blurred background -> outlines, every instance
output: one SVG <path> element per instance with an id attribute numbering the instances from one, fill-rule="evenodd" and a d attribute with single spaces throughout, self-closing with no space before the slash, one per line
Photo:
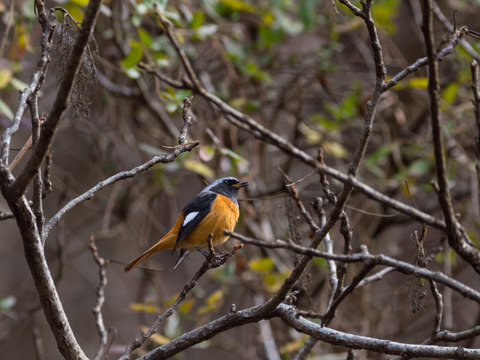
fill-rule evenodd
<path id="1" fill-rule="evenodd" d="M 172 269 L 177 256 L 167 251 L 153 256 L 146 265 L 159 271 L 136 269 L 124 275 L 123 265 L 162 237 L 171 227 L 182 207 L 209 182 L 223 176 L 234 176 L 250 184 L 239 196 L 241 216 L 235 231 L 261 240 L 290 239 L 309 245 L 310 231 L 284 188 L 285 182 L 279 168 L 290 176 L 313 215 L 310 203 L 323 192 L 317 176 L 301 163 L 226 121 L 220 111 L 199 97 L 194 97 L 189 140 L 199 140 L 201 145 L 170 164 L 160 164 L 134 178 L 115 183 L 67 213 L 46 240 L 46 254 L 74 333 L 89 357 L 94 354 L 99 342 L 92 312 L 99 271 L 87 246 L 93 233 L 100 255 L 110 261 L 103 313 L 106 327 L 112 328 L 110 356 L 115 359 L 171 303 L 200 266 L 204 257 L 192 253 L 176 270 Z M 362 130 L 365 105 L 374 89 L 375 73 L 368 33 L 363 22 L 336 1 L 309 0 L 291 1 L 207 0 L 156 2 L 173 25 L 182 46 L 205 88 L 313 156 L 321 146 L 327 164 L 346 173 Z M 44 200 L 47 221 L 67 202 L 118 171 L 128 170 L 177 145 L 183 99 L 191 92 L 171 88 L 138 70 L 139 61 L 155 65 L 166 75 L 179 80 L 183 74 L 181 65 L 152 10 L 154 1 L 105 0 L 84 69 L 70 106 L 54 139 L 51 175 L 53 190 Z M 384 94 L 375 119 L 372 138 L 358 177 L 366 184 L 410 205 L 405 179 L 419 209 L 441 218 L 441 212 L 430 182 L 436 178 L 430 135 L 427 73 L 423 68 Z M 296 258 L 288 251 L 267 251 L 247 245 L 224 266 L 208 272 L 183 304 L 139 354 L 228 312 L 233 302 L 241 310 L 268 299 L 290 273 Z M 381 280 L 356 290 L 341 306 L 330 326 L 341 331 L 404 342 L 420 343 L 431 335 L 435 305 L 428 287 L 416 279 L 392 272 Z M 0 353 L 6 358 L 61 359 L 39 304 L 15 222 L 11 219 L 0 221 Z M 478 244 L 479 208 L 475 169 L 474 126 L 470 72 L 471 53 L 460 47 L 440 64 L 444 132 L 454 207 L 473 240 Z M 0 1 L 0 127 L 7 128 L 18 106 L 18 92 L 29 84 L 39 58 L 41 29 L 31 0 Z M 353 250 L 366 243 L 371 253 L 380 253 L 413 263 L 415 256 L 415 233 L 422 225 L 354 192 L 346 208 L 353 232 Z M 389 78 L 425 55 L 421 30 L 421 10 L 417 1 L 375 0 L 373 10 Z M 226 332 L 179 355 L 180 359 L 266 359 L 260 324 L 252 324 Z M 48 78 L 41 91 L 39 109 L 47 118 L 57 91 L 56 85 L 76 32 L 75 21 L 56 10 L 58 25 Z M 480 288 L 477 274 L 443 244 L 443 234 L 429 229 L 425 242 L 430 269 L 443 271 L 474 288 Z M 298 307 L 322 314 L 330 297 L 326 261 L 314 260 L 298 285 Z M 480 321 L 478 306 L 441 287 L 445 303 L 443 328 L 458 331 L 470 328 Z M 452 23 L 455 9 L 457 24 L 479 31 L 480 1 L 437 1 L 442 14 Z M 269 322 L 279 353 L 288 360 L 307 339 L 276 319 Z M 47 11 L 56 6 L 64 9 L 79 23 L 88 0 L 45 1 Z M 312 352 L 316 359 L 346 358 L 346 349 L 321 343 Z M 16 154 L 32 133 L 28 110 L 13 141 L 12 154 Z M 447 45 L 451 35 L 436 18 L 437 48 Z M 337 252 L 343 251 L 343 239 L 336 227 L 331 234 Z M 382 358 L 376 354 L 360 351 L 354 354 L 360 359 Z M 230 239 L 221 250 L 229 250 L 239 242 Z M 347 282 L 361 266 L 350 265 Z M 467 347 L 480 345 L 477 339 L 458 344 Z M 342 185 L 330 179 L 332 189 L 338 193 Z M 479 41 L 467 38 L 475 52 Z M 0 199 L 0 212 L 10 211 Z M 17 174 L 26 159 L 17 164 Z"/>

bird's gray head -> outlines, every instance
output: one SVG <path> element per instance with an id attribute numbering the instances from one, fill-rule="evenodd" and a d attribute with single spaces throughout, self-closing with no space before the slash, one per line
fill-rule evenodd
<path id="1" fill-rule="evenodd" d="M 239 189 L 248 185 L 248 182 L 239 182 L 236 178 L 232 177 L 224 177 L 218 179 L 214 181 L 202 190 L 202 192 L 211 192 L 219 194 L 226 196 L 236 203 L 237 203 L 237 198 Z"/>

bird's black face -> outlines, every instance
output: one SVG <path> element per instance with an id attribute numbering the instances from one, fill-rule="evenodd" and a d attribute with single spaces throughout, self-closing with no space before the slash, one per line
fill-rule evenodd
<path id="1" fill-rule="evenodd" d="M 248 182 L 239 182 L 237 179 L 233 178 L 228 178 L 223 181 L 224 185 L 225 184 L 229 187 L 237 189 L 239 189 L 248 185 Z"/>
<path id="2" fill-rule="evenodd" d="M 227 196 L 232 199 L 236 199 L 239 189 L 248 185 L 248 182 L 239 182 L 236 178 L 230 177 L 225 177 L 227 178 L 222 178 L 215 181 L 208 186 L 204 190 L 213 192 Z"/>

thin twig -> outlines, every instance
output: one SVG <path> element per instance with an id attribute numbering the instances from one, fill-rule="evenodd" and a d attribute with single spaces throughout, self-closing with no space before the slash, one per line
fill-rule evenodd
<path id="1" fill-rule="evenodd" d="M 31 134 L 25 143 L 22 147 L 9 165 L 8 168 L 10 172 L 13 171 L 13 170 L 18 163 L 20 161 L 31 146 L 32 144 L 32 137 Z"/>
<path id="2" fill-rule="evenodd" d="M 91 234 L 89 248 L 99 269 L 99 283 L 96 290 L 96 301 L 93 310 L 95 318 L 95 324 L 100 337 L 100 344 L 94 357 L 94 360 L 99 360 L 103 359 L 108 351 L 108 330 L 106 330 L 102 312 L 102 308 L 105 302 L 105 288 L 107 284 L 106 267 L 108 263 L 105 259 L 99 256 L 95 242 L 94 235 Z"/>
<path id="3" fill-rule="evenodd" d="M 192 116 L 190 115 L 189 114 L 193 98 L 193 96 L 187 96 L 189 97 L 185 97 L 183 103 L 184 103 L 182 113 L 182 118 L 184 123 L 180 131 L 180 133 L 178 139 L 178 145 L 182 145 L 187 142 L 186 141 L 186 137 L 187 135 L 188 129 L 191 125 L 192 121 Z"/>
<path id="4" fill-rule="evenodd" d="M 153 166 L 159 163 L 168 163 L 174 161 L 181 153 L 190 151 L 195 147 L 199 145 L 199 142 L 190 142 L 178 147 L 171 153 L 153 157 L 148 161 L 128 171 L 122 171 L 100 182 L 83 194 L 71 200 L 50 219 L 45 226 L 45 229 L 43 233 L 43 241 L 45 241 L 52 227 L 69 211 L 79 204 L 92 198 L 97 192 L 110 185 L 120 180 L 131 178 L 149 169 Z"/>
<path id="5" fill-rule="evenodd" d="M 0 162 L 2 167 L 8 167 L 9 161 L 9 153 L 12 136 L 19 130 L 20 123 L 27 106 L 27 99 L 33 94 L 39 91 L 40 88 L 44 81 L 46 72 L 50 61 L 50 57 L 53 35 L 55 28 L 55 17 L 51 11 L 49 18 L 46 14 L 43 1 L 39 0 L 35 0 L 34 8 L 38 11 L 39 21 L 42 27 L 41 44 L 42 51 L 39 59 L 37 63 L 37 67 L 32 77 L 32 80 L 27 88 L 23 90 L 20 94 L 19 104 L 11 126 L 7 128 L 1 138 L 0 149 Z"/>
<path id="6" fill-rule="evenodd" d="M 63 75 L 58 87 L 58 92 L 49 116 L 48 121 L 43 125 L 38 143 L 33 150 L 32 155 L 16 180 L 11 186 L 13 191 L 18 195 L 23 194 L 29 184 L 32 180 L 38 168 L 45 158 L 63 114 L 68 104 L 73 87 L 75 83 L 75 79 L 81 66 L 86 48 L 91 38 L 92 30 L 95 25 L 102 0 L 92 0 L 87 7 L 82 24 L 76 38 L 75 43 L 71 50 Z M 4 157 L 8 155 L 3 148 L 4 152 Z"/>

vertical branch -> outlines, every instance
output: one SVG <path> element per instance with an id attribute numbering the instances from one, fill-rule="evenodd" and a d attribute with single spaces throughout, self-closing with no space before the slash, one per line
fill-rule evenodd
<path id="1" fill-rule="evenodd" d="M 422 0 L 423 23 L 422 30 L 424 35 L 427 52 L 429 71 L 429 84 L 428 89 L 430 100 L 432 131 L 437 177 L 439 202 L 444 216 L 447 236 L 450 246 L 465 260 L 470 264 L 477 273 L 480 273 L 480 250 L 473 244 L 464 230 L 460 228 L 457 222 L 452 204 L 449 188 L 446 165 L 445 151 L 443 143 L 442 129 L 440 117 L 440 91 L 438 62 L 435 51 L 435 42 L 433 28 L 433 9 L 432 0 Z"/>
<path id="2" fill-rule="evenodd" d="M 31 272 L 41 305 L 60 352 L 65 359 L 87 359 L 76 339 L 65 312 L 46 260 L 45 253 L 39 226 L 43 226 L 42 221 L 39 223 L 24 194 L 27 187 L 34 177 L 39 174 L 38 171 L 52 141 L 53 135 L 68 101 L 68 97 L 85 48 L 99 13 L 101 0 L 91 0 L 87 7 L 80 32 L 69 60 L 69 66 L 61 83 L 57 97 L 50 118 L 41 129 L 39 137 L 31 157 L 16 181 L 8 168 L 8 160 L 11 137 L 17 130 L 28 100 L 35 102 L 31 95 L 35 93 L 43 83 L 47 66 L 49 61 L 51 40 L 53 33 L 53 25 L 45 14 L 42 1 L 36 0 L 35 5 L 39 15 L 40 22 L 44 30 L 42 34 L 42 55 L 37 65 L 37 69 L 29 86 L 20 96 L 20 104 L 12 126 L 5 131 L 1 141 L 0 185 L 2 193 L 14 215 L 23 241 L 25 257 Z M 34 117 L 38 119 L 34 105 Z"/>
<path id="3" fill-rule="evenodd" d="M 474 138 L 475 152 L 477 162 L 475 166 L 476 170 L 477 178 L 477 215 L 480 211 L 480 74 L 478 62 L 472 59 L 471 65 L 472 87 L 473 96 L 473 100 L 475 119 L 475 124 L 476 134 Z"/>
<path id="4" fill-rule="evenodd" d="M 38 168 L 45 158 L 51 144 L 61 118 L 68 104 L 70 96 L 75 80 L 80 68 L 83 57 L 97 19 L 102 0 L 92 0 L 89 3 L 85 12 L 84 19 L 79 31 L 75 44 L 72 49 L 61 81 L 59 85 L 59 89 L 48 120 L 42 127 L 38 143 L 33 150 L 32 155 L 15 182 L 12 186 L 12 191 L 19 195 L 23 194 L 29 184 L 35 175 Z"/>
<path id="5" fill-rule="evenodd" d="M 103 319 L 102 310 L 105 300 L 105 292 L 104 292 L 107 282 L 106 270 L 105 268 L 108 264 L 104 259 L 99 256 L 97 248 L 95 244 L 94 236 L 92 233 L 90 240 L 89 248 L 99 269 L 99 277 L 100 281 L 96 291 L 96 302 L 93 311 L 95 318 L 95 324 L 98 332 L 100 336 L 100 344 L 95 355 L 94 360 L 99 360 L 104 359 L 106 353 L 108 349 L 107 347 L 108 343 L 108 332 L 105 327 Z"/>
<path id="6" fill-rule="evenodd" d="M 429 84 L 428 89 L 430 100 L 430 105 L 432 128 L 432 133 L 435 157 L 437 175 L 437 179 L 439 190 L 439 199 L 444 215 L 447 228 L 447 233 L 450 239 L 456 238 L 456 226 L 453 208 L 452 206 L 448 183 L 446 166 L 445 151 L 443 144 L 443 140 L 440 116 L 440 97 L 439 74 L 438 64 L 435 54 L 435 42 L 433 28 L 433 16 L 432 14 L 433 8 L 431 0 L 422 0 L 423 22 L 422 29 L 425 39 L 429 68 Z"/>
<path id="7" fill-rule="evenodd" d="M 178 137 L 178 145 L 182 145 L 186 143 L 186 138 L 188 130 L 188 129 L 191 125 L 192 121 L 192 116 L 190 115 L 189 114 L 193 98 L 193 96 L 189 96 L 184 98 L 183 104 L 184 104 L 182 112 L 182 118 L 184 123 L 180 131 L 180 133 Z"/>
<path id="8" fill-rule="evenodd" d="M 0 161 L 1 165 L 5 170 L 9 163 L 9 152 L 12 136 L 18 131 L 22 117 L 27 106 L 27 102 L 32 94 L 36 94 L 43 84 L 50 59 L 51 47 L 55 26 L 55 17 L 52 12 L 49 17 L 46 14 L 42 0 L 36 0 L 34 5 L 39 15 L 39 21 L 42 27 L 41 44 L 42 52 L 39 60 L 38 61 L 36 70 L 28 87 L 21 92 L 19 101 L 19 105 L 14 117 L 12 125 L 8 128 L 6 130 L 0 140 Z"/>

